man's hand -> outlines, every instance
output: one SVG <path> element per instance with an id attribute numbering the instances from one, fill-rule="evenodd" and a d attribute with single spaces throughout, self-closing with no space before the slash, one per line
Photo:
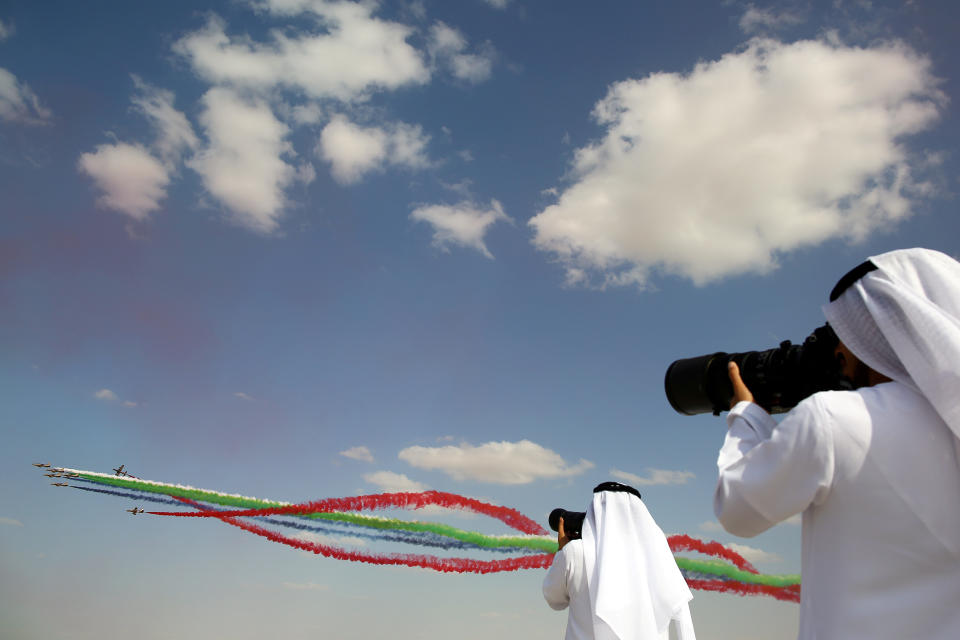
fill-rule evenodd
<path id="1" fill-rule="evenodd" d="M 738 366 L 734 361 L 728 362 L 728 373 L 733 389 L 733 396 L 731 400 L 730 410 L 739 402 L 743 401 L 754 402 L 754 397 L 741 378 Z"/>
<path id="2" fill-rule="evenodd" d="M 560 517 L 558 527 L 558 551 L 562 549 L 570 540 L 567 536 L 564 529 L 564 521 L 562 517 Z"/>

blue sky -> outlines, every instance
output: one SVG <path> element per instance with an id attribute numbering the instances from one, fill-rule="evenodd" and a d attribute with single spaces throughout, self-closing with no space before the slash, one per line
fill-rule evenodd
<path id="1" fill-rule="evenodd" d="M 630 478 L 664 530 L 735 544 L 766 573 L 799 572 L 799 526 L 787 522 L 752 540 L 739 540 L 719 530 L 712 513 L 715 462 L 726 424 L 719 417 L 679 417 L 663 397 L 663 373 L 672 360 L 720 350 L 762 349 L 801 339 L 823 322 L 820 307 L 837 278 L 869 255 L 912 245 L 958 254 L 957 10 L 949 2 L 587 3 L 487 0 L 361 3 L 297 0 L 240 0 L 207 4 L 7 2 L 0 9 L 0 421 L 4 483 L 0 487 L 0 614 L 10 638 L 71 637 L 334 637 L 560 637 L 566 620 L 541 600 L 539 571 L 487 576 L 457 576 L 366 566 L 313 557 L 207 522 L 130 519 L 127 501 L 50 488 L 31 461 L 103 471 L 122 463 L 141 477 L 291 502 L 409 488 L 436 488 L 512 506 L 542 521 L 553 507 L 583 508 L 596 482 Z M 797 606 L 697 592 L 691 611 L 704 638 L 793 638 Z"/>

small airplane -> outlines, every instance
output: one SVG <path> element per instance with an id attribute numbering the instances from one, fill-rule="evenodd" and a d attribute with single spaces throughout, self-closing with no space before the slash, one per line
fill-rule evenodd
<path id="1" fill-rule="evenodd" d="M 124 470 L 125 465 L 121 464 L 118 468 L 114 468 L 115 474 L 117 476 L 124 476 L 128 475 Z"/>
<path id="2" fill-rule="evenodd" d="M 126 510 L 128 512 L 135 515 L 139 513 L 143 513 L 145 511 L 141 508 L 135 507 L 134 508 Z"/>
<path id="3" fill-rule="evenodd" d="M 45 467 L 50 467 L 50 464 L 46 463 L 33 463 L 33 466 L 38 467 L 44 468 Z"/>
<path id="4" fill-rule="evenodd" d="M 57 473 L 46 473 L 45 476 L 48 477 L 58 478 L 63 477 L 63 476 Z"/>
<path id="5" fill-rule="evenodd" d="M 52 486 L 57 486 L 64 487 L 69 486 L 68 483 L 63 482 L 60 482 L 56 483 L 51 483 Z"/>
<path id="6" fill-rule="evenodd" d="M 71 478 L 79 478 L 80 476 L 79 474 L 75 473 L 69 473 L 65 475 L 62 477 Z"/>

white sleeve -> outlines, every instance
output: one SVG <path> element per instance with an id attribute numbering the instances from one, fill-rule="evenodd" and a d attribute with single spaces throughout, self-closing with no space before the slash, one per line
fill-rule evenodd
<path id="1" fill-rule="evenodd" d="M 689 608 L 689 603 L 685 603 L 681 608 L 677 615 L 673 619 L 674 628 L 678 640 L 696 640 L 691 614 Z"/>
<path id="2" fill-rule="evenodd" d="M 829 417 L 816 395 L 803 401 L 778 424 L 769 414 L 756 404 L 745 402 L 738 403 L 729 413 L 727 418 L 729 429 L 718 459 L 719 476 L 714 502 L 714 513 L 726 530 L 736 535 L 747 537 L 755 536 L 791 516 L 824 499 L 832 482 L 833 470 L 833 451 L 831 430 L 827 427 Z"/>
<path id="3" fill-rule="evenodd" d="M 564 553 L 566 546 L 555 554 L 553 562 L 547 573 L 542 586 L 543 594 L 550 607 L 555 610 L 564 610 L 569 604 L 569 594 L 567 588 L 567 554 Z"/>

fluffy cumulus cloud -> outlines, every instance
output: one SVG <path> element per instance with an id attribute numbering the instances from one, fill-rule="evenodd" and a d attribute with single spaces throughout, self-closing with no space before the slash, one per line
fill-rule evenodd
<path id="1" fill-rule="evenodd" d="M 0 68 L 0 120 L 25 125 L 35 125 L 48 123 L 52 115 L 49 109 L 42 106 L 39 99 L 27 85 L 18 81 L 15 75 L 4 68 Z"/>
<path id="2" fill-rule="evenodd" d="M 11 23 L 7 22 L 0 21 L 0 41 L 6 40 L 8 38 L 12 36 L 15 32 L 14 26 Z"/>
<path id="3" fill-rule="evenodd" d="M 316 151 L 318 155 L 331 165 L 331 170 L 335 179 L 342 184 L 352 184 L 358 182 L 367 173 L 381 170 L 388 165 L 422 169 L 430 164 L 426 152 L 426 146 L 429 140 L 420 127 L 403 123 L 391 123 L 383 127 L 365 127 L 350 122 L 345 116 L 338 114 L 331 118 L 322 131 Z"/>
<path id="4" fill-rule="evenodd" d="M 78 169 L 90 177 L 102 193 L 97 202 L 102 206 L 123 213 L 137 220 L 146 219 L 150 213 L 160 207 L 160 201 L 166 196 L 166 188 L 170 181 L 168 169 L 143 146 L 124 143 L 100 145 L 92 152 L 82 154 L 78 162 Z"/>
<path id="5" fill-rule="evenodd" d="M 687 471 L 663 470 L 659 469 L 647 468 L 648 476 L 642 476 L 612 468 L 609 474 L 613 477 L 635 486 L 679 485 L 684 484 L 695 478 L 695 473 Z"/>
<path id="6" fill-rule="evenodd" d="M 903 139 L 933 125 L 944 100 L 927 60 L 898 43 L 859 49 L 820 41 L 802 41 L 789 44 L 758 39 L 714 62 L 702 62 L 689 74 L 661 73 L 616 83 L 592 113 L 606 131 L 604 137 L 576 151 L 569 184 L 555 202 L 531 219 L 535 246 L 558 257 L 566 265 L 568 281 L 600 285 L 645 284 L 654 270 L 680 275 L 700 284 L 735 274 L 771 270 L 778 254 L 836 238 L 858 240 L 911 214 L 912 201 L 929 193 L 930 186 L 918 177 L 919 162 L 908 153 Z"/>
<path id="7" fill-rule="evenodd" d="M 365 474 L 363 477 L 365 481 L 378 487 L 381 491 L 390 493 L 401 492 L 419 492 L 426 491 L 429 487 L 423 483 L 413 480 L 404 474 L 387 471 L 379 471 L 373 473 Z"/>
<path id="8" fill-rule="evenodd" d="M 568 463 L 557 453 L 528 440 L 516 442 L 491 442 L 476 446 L 466 443 L 456 446 L 429 447 L 415 446 L 404 449 L 397 455 L 400 459 L 419 469 L 442 471 L 457 480 L 469 480 L 508 485 L 529 483 L 539 479 L 566 477 L 580 474 L 594 466 L 592 462 L 582 459 L 575 464 Z"/>
<path id="9" fill-rule="evenodd" d="M 104 389 L 99 390 L 94 393 L 94 398 L 101 400 L 110 402 L 119 400 L 118 398 L 112 390 L 104 388 Z"/>
<path id="10" fill-rule="evenodd" d="M 176 43 L 175 51 L 189 60 L 198 74 L 212 82 L 263 91 L 276 87 L 295 89 L 315 98 L 333 98 L 345 101 L 364 99 L 373 89 L 393 89 L 407 85 L 426 83 L 430 74 L 420 53 L 406 41 L 413 31 L 403 24 L 379 19 L 372 15 L 377 6 L 373 3 L 333 2 L 319 0 L 311 2 L 270 1 L 259 5 L 269 12 L 280 16 L 311 15 L 316 18 L 316 28 L 308 32 L 284 30 L 273 31 L 270 42 L 258 43 L 245 36 L 228 36 L 225 23 L 219 18 L 211 18 L 205 28 L 186 36 Z"/>
<path id="11" fill-rule="evenodd" d="M 339 455 L 348 458 L 359 461 L 371 463 L 375 460 L 370 450 L 365 446 L 354 446 L 338 453 Z"/>
<path id="12" fill-rule="evenodd" d="M 235 222 L 257 232 L 268 233 L 275 230 L 286 201 L 284 191 L 298 176 L 297 169 L 283 159 L 295 157 L 292 147 L 286 139 L 290 129 L 275 117 L 268 104 L 264 100 L 243 97 L 235 91 L 227 88 L 215 88 L 208 91 L 203 98 L 204 110 L 200 117 L 208 142 L 187 164 L 201 176 L 206 190 L 228 208 Z"/>
<path id="13" fill-rule="evenodd" d="M 487 208 L 469 201 L 464 201 L 455 205 L 422 205 L 415 208 L 409 217 L 414 221 L 427 223 L 433 227 L 433 244 L 447 252 L 451 246 L 460 246 L 477 250 L 487 257 L 493 259 L 492 255 L 485 245 L 484 237 L 489 227 L 499 221 L 513 222 L 504 212 L 500 203 L 493 199 Z"/>
<path id="14" fill-rule="evenodd" d="M 145 220 L 152 211 L 159 209 L 167 188 L 183 156 L 197 148 L 198 140 L 184 114 L 174 108 L 174 95 L 170 92 L 156 88 L 134 77 L 137 92 L 132 99 L 134 109 L 148 121 L 156 136 L 151 148 L 142 145 L 122 142 L 100 145 L 92 152 L 81 154 L 77 168 L 90 177 L 102 193 L 98 201 L 101 206 L 126 214 L 136 220 Z"/>
<path id="15" fill-rule="evenodd" d="M 428 37 L 428 51 L 434 64 L 447 69 L 458 79 L 471 83 L 478 83 L 488 79 L 491 75 L 495 55 L 491 45 L 485 45 L 481 48 L 479 53 L 468 53 L 468 41 L 460 31 L 442 22 L 438 22 L 431 27 Z"/>

